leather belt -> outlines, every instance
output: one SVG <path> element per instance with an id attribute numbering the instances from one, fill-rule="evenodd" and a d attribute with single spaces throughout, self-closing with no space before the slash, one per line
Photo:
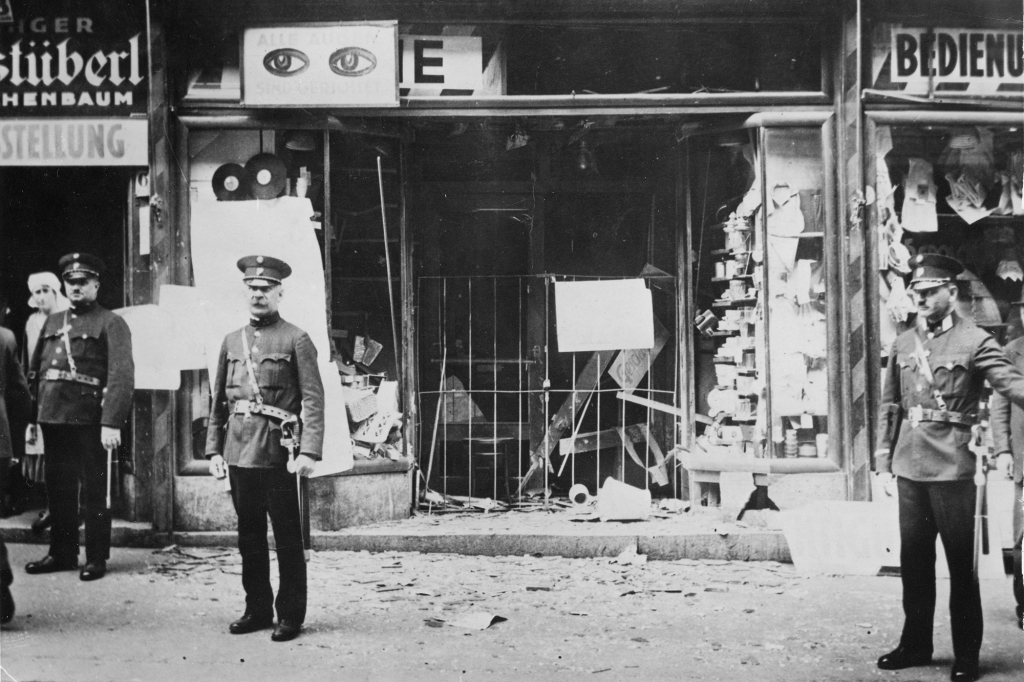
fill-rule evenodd
<path id="1" fill-rule="evenodd" d="M 250 415 L 254 414 L 263 416 L 281 421 L 282 423 L 292 421 L 297 423 L 298 419 L 297 415 L 286 410 L 265 404 L 261 404 L 253 401 L 243 399 L 235 401 L 232 410 L 232 414 L 237 414 Z"/>
<path id="2" fill-rule="evenodd" d="M 78 373 L 54 369 L 47 369 L 44 374 L 44 379 L 50 381 L 67 381 L 91 386 L 100 387 L 102 384 L 101 380 Z"/>
<path id="3" fill-rule="evenodd" d="M 977 415 L 945 410 L 939 410 L 924 408 L 918 406 L 914 406 L 908 412 L 908 416 L 912 422 L 916 421 L 921 422 L 925 421 L 956 424 L 966 426 L 975 426 L 978 422 Z"/>

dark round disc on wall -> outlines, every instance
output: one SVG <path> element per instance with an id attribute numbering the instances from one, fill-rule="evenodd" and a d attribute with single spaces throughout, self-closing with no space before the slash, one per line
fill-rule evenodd
<path id="1" fill-rule="evenodd" d="M 270 153 L 261 153 L 252 157 L 246 164 L 245 168 L 252 180 L 252 194 L 258 199 L 270 199 L 277 198 L 284 191 L 287 181 L 287 173 L 286 166 L 280 158 Z"/>
<path id="2" fill-rule="evenodd" d="M 213 190 L 218 200 L 223 201 L 235 201 L 251 199 L 251 179 L 247 170 L 241 165 L 234 163 L 228 163 L 220 166 L 215 172 L 212 179 Z"/>

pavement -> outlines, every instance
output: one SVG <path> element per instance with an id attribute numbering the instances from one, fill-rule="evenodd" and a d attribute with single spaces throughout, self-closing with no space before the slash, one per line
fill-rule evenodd
<path id="1" fill-rule="evenodd" d="M 43 555 L 39 545 L 10 544 L 17 615 L 0 633 L 0 682 L 23 682 L 304 680 L 386 681 L 669 680 L 676 682 L 724 680 L 804 682 L 886 680 L 925 682 L 947 681 L 952 658 L 949 636 L 948 581 L 939 580 L 934 664 L 896 672 L 878 671 L 874 661 L 896 644 L 902 620 L 899 579 L 873 576 L 803 576 L 784 563 L 681 559 L 655 561 L 627 550 L 623 557 L 475 556 L 434 553 L 317 551 L 309 563 L 310 605 L 303 635 L 289 643 L 272 643 L 269 630 L 241 636 L 229 635 L 226 626 L 244 610 L 237 550 L 225 547 L 115 548 L 105 579 L 83 584 L 75 571 L 28 577 L 23 564 Z M 986 627 L 981 666 L 985 682 L 1018 682 L 1024 671 L 1024 634 L 1016 628 L 1009 577 L 982 580 Z"/>

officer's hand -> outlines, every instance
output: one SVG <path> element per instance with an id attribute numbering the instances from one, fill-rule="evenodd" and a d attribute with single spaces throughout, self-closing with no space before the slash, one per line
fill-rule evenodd
<path id="1" fill-rule="evenodd" d="M 103 426 L 101 429 L 101 442 L 104 448 L 107 449 L 115 448 L 119 446 L 121 442 L 121 433 L 119 429 Z"/>
<path id="2" fill-rule="evenodd" d="M 35 424 L 30 424 L 26 426 L 25 439 L 26 444 L 35 444 L 38 438 L 37 433 L 38 426 Z"/>
<path id="3" fill-rule="evenodd" d="M 876 478 L 879 482 L 884 492 L 887 497 L 897 497 L 897 489 L 895 476 L 891 473 L 887 472 L 873 472 Z"/>
<path id="4" fill-rule="evenodd" d="M 294 465 L 294 470 L 298 475 L 307 477 L 313 472 L 316 462 L 310 456 L 301 453 L 295 460 Z"/>
<path id="5" fill-rule="evenodd" d="M 1012 454 L 1008 452 L 1004 452 L 997 456 L 996 465 L 996 469 L 1004 475 L 1007 479 L 1012 479 L 1013 458 Z"/>
<path id="6" fill-rule="evenodd" d="M 209 460 L 210 472 L 216 479 L 224 479 L 227 475 L 227 467 L 224 458 L 220 455 L 214 455 Z"/>

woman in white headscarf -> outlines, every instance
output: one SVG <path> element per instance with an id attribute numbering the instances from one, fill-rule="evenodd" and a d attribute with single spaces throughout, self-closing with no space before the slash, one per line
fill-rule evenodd
<path id="1" fill-rule="evenodd" d="M 70 302 L 61 292 L 59 279 L 51 272 L 32 273 L 28 279 L 28 287 L 31 293 L 28 305 L 36 310 L 26 323 L 23 341 L 22 362 L 26 372 L 46 319 L 50 314 L 64 311 L 70 307 Z M 43 447 L 41 431 L 36 424 L 28 425 L 26 436 L 26 450 L 22 468 L 24 477 L 30 482 L 39 483 L 44 482 Z"/>

